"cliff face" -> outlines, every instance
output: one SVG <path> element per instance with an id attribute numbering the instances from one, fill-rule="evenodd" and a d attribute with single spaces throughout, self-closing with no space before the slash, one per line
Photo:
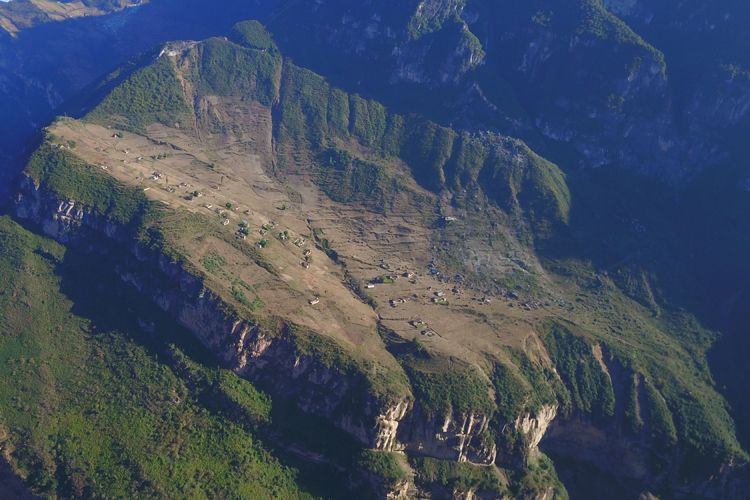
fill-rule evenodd
<path id="1" fill-rule="evenodd" d="M 536 131 L 549 139 L 570 145 L 580 156 L 582 166 L 623 165 L 640 172 L 665 172 L 665 163 L 679 167 L 671 158 L 679 148 L 673 119 L 672 102 L 663 55 L 595 2 L 582 2 L 579 7 L 564 6 L 555 1 L 529 2 L 527 7 L 496 6 L 485 2 L 470 2 L 467 11 L 473 9 L 477 13 L 470 25 L 479 38 L 491 44 L 486 63 L 512 84 Z M 478 85 L 487 87 L 487 83 L 477 80 Z"/>
<path id="2" fill-rule="evenodd" d="M 490 410 L 480 411 L 426 412 L 419 401 L 413 403 L 410 397 L 385 401 L 376 396 L 364 373 L 341 368 L 299 348 L 291 327 L 280 320 L 272 324 L 261 324 L 241 317 L 214 292 L 206 287 L 202 278 L 160 251 L 141 243 L 134 228 L 126 223 L 117 224 L 85 204 L 67 198 L 26 176 L 22 182 L 15 209 L 17 217 L 36 222 L 48 236 L 87 252 L 107 252 L 120 277 L 185 327 L 227 367 L 257 383 L 276 398 L 294 402 L 301 410 L 324 418 L 351 435 L 364 446 L 384 451 L 402 452 L 409 456 L 434 458 L 448 462 L 490 468 L 497 463 L 517 471 L 527 466 L 525 459 L 538 458 L 537 447 L 569 460 L 577 460 L 619 479 L 641 484 L 665 485 L 680 476 L 678 471 L 670 470 L 657 477 L 652 474 L 649 460 L 655 456 L 677 463 L 682 463 L 679 449 L 658 450 L 659 442 L 651 438 L 648 416 L 640 415 L 645 424 L 639 433 L 630 432 L 624 425 L 625 388 L 635 374 L 602 354 L 601 348 L 593 348 L 593 356 L 612 383 L 617 403 L 613 418 L 596 419 L 587 414 L 558 417 L 558 406 L 550 404 L 542 405 L 533 415 L 525 410 L 508 421 L 504 430 L 514 436 L 514 448 L 501 453 L 501 442 L 493 439 L 500 429 Z M 713 481 L 707 487 L 720 488 Z M 638 379 L 637 387 L 642 387 L 642 379 Z"/>
<path id="3" fill-rule="evenodd" d="M 557 416 L 558 408 L 552 405 L 543 405 L 536 415 L 529 413 L 521 415 L 514 422 L 516 431 L 526 436 L 528 440 L 528 448 L 535 451 L 546 434 L 548 429 Z"/>
<path id="4" fill-rule="evenodd" d="M 402 430 L 399 434 L 399 438 L 404 448 L 413 454 L 460 462 L 467 462 L 483 465 L 489 465 L 494 464 L 497 456 L 497 448 L 494 442 L 482 440 L 482 436 L 488 429 L 490 420 L 488 416 L 474 413 L 460 414 L 454 412 L 447 415 L 429 415 L 417 404 L 408 417 Z"/>
<path id="5" fill-rule="evenodd" d="M 750 94 L 747 71 L 750 61 L 742 47 L 746 46 L 747 36 L 741 26 L 746 26 L 750 15 L 745 5 L 740 2 L 727 2 L 720 5 L 693 1 L 672 2 L 661 0 L 607 0 L 603 2 L 609 10 L 621 18 L 650 41 L 660 47 L 669 63 L 670 92 L 680 104 L 674 108 L 679 132 L 683 135 L 686 148 L 689 152 L 685 161 L 693 161 L 697 158 L 710 165 L 719 164 L 728 157 L 730 152 L 738 147 L 737 139 L 748 127 L 748 101 Z"/>
<path id="6" fill-rule="evenodd" d="M 559 473 L 568 486 L 571 497 L 582 496 L 588 492 L 603 491 L 607 488 L 616 488 L 622 497 L 637 497 L 648 492 L 655 493 L 666 490 L 676 497 L 687 497 L 694 495 L 698 498 L 716 499 L 729 498 L 743 498 L 750 487 L 746 471 L 735 464 L 726 464 L 717 469 L 711 476 L 686 480 L 680 479 L 685 472 L 676 464 L 685 463 L 685 450 L 655 443 L 646 436 L 634 436 L 624 429 L 615 425 L 596 422 L 585 416 L 577 415 L 570 418 L 554 420 L 541 444 L 541 449 L 555 459 Z M 655 470 L 654 462 L 663 464 Z"/>

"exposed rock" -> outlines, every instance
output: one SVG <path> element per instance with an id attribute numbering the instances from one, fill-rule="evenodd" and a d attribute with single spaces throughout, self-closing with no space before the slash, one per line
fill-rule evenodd
<path id="1" fill-rule="evenodd" d="M 398 431 L 399 425 L 405 417 L 412 406 L 408 402 L 404 401 L 397 404 L 388 409 L 384 414 L 378 416 L 378 432 L 375 439 L 375 448 L 380 450 L 389 451 L 403 451 L 404 445 L 398 442 Z"/>
<path id="2" fill-rule="evenodd" d="M 528 440 L 528 448 L 530 452 L 536 450 L 546 433 L 548 428 L 557 415 L 558 406 L 548 405 L 543 405 L 535 415 L 529 413 L 518 417 L 515 422 L 515 429 L 526 436 Z"/>
<path id="3" fill-rule="evenodd" d="M 446 415 L 428 415 L 418 403 L 405 421 L 404 429 L 399 432 L 399 439 L 407 452 L 447 460 L 485 465 L 494 464 L 497 454 L 497 448 L 495 443 L 483 441 L 482 436 L 488 428 L 490 421 L 488 416 L 474 413 L 464 414 L 451 413 Z"/>

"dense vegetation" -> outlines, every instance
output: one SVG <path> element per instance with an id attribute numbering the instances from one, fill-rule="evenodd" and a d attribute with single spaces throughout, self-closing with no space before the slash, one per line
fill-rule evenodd
<path id="1" fill-rule="evenodd" d="M 98 168 L 83 162 L 59 144 L 55 143 L 51 141 L 44 144 L 33 154 L 27 166 L 26 173 L 39 183 L 43 181 L 46 187 L 54 192 L 61 193 L 67 198 L 87 205 L 113 221 L 121 223 L 129 223 L 143 216 L 149 204 L 145 195 L 138 189 L 125 187 L 109 176 L 101 172 Z"/>
<path id="2" fill-rule="evenodd" d="M 254 20 L 249 20 L 235 24 L 233 31 L 233 39 L 239 44 L 253 49 L 268 50 L 278 50 L 272 36 L 262 24 Z"/>
<path id="3" fill-rule="evenodd" d="M 278 107 L 279 121 L 275 128 L 278 142 L 285 150 L 279 164 L 291 166 L 289 158 L 311 150 L 322 168 L 321 184 L 336 201 L 368 203 L 381 211 L 385 203 L 382 192 L 388 188 L 380 162 L 401 158 L 408 164 L 418 182 L 432 191 L 482 186 L 491 197 L 506 210 L 523 212 L 541 237 L 547 235 L 558 225 L 567 222 L 571 199 L 564 177 L 557 166 L 539 157 L 520 141 L 512 141 L 492 134 L 478 135 L 463 134 L 415 116 L 402 116 L 389 112 L 381 103 L 335 89 L 323 78 L 286 60 L 282 63 L 268 33 L 258 23 L 248 22 L 235 26 L 235 38 L 241 45 L 216 38 L 207 40 L 190 49 L 195 62 L 188 75 L 199 94 L 230 96 Z M 161 57 L 153 64 L 136 72 L 104 99 L 88 118 L 100 120 L 122 117 L 121 126 L 137 129 L 151 122 L 170 124 L 184 120 L 189 108 L 169 58 Z M 339 150 L 353 139 L 366 148 L 367 153 L 357 152 L 349 161 L 350 167 L 332 160 L 331 151 Z"/>
<path id="4" fill-rule="evenodd" d="M 411 382 L 415 396 L 422 408 L 428 415 L 439 416 L 448 415 L 451 411 L 458 415 L 474 414 L 491 416 L 494 410 L 494 405 L 489 396 L 489 387 L 473 367 L 468 366 L 457 360 L 422 359 L 410 356 L 403 360 L 406 370 Z"/>
<path id="5" fill-rule="evenodd" d="M 514 492 L 517 497 L 525 498 L 542 494 L 551 493 L 555 499 L 568 500 L 568 493 L 558 477 L 553 463 L 549 458 L 543 455 L 539 455 L 532 462 L 519 479 Z"/>
<path id="6" fill-rule="evenodd" d="M 380 478 L 383 478 L 390 486 L 400 483 L 408 478 L 400 463 L 398 455 L 394 453 L 369 450 L 364 450 L 360 456 L 358 465 L 365 470 L 370 472 Z"/>
<path id="7" fill-rule="evenodd" d="M 298 151 L 311 150 L 318 155 L 320 165 L 326 169 L 322 177 L 322 186 L 339 201 L 360 201 L 372 194 L 376 179 L 371 179 L 378 169 L 362 167 L 385 160 L 403 159 L 409 166 L 416 180 L 427 189 L 437 192 L 450 188 L 457 190 L 481 186 L 493 200 L 507 210 L 524 213 L 540 237 L 548 236 L 554 228 L 567 222 L 570 210 L 570 195 L 564 176 L 557 166 L 539 157 L 524 144 L 492 134 L 474 135 L 455 131 L 415 116 L 402 116 L 389 112 L 381 103 L 345 93 L 330 86 L 325 79 L 310 71 L 285 61 L 281 84 L 280 119 L 278 138 L 280 144 Z M 353 139 L 366 148 L 367 158 L 344 158 L 340 152 L 331 153 Z M 353 197 L 351 192 L 360 192 L 365 196 Z M 347 162 L 353 164 L 355 168 L 346 168 Z"/>
<path id="8" fill-rule="evenodd" d="M 88 119 L 106 122 L 113 122 L 127 129 L 140 130 L 146 125 L 156 122 L 171 126 L 181 121 L 189 111 L 181 84 L 169 59 L 165 57 L 159 57 L 154 63 L 136 71 L 120 85 L 114 88 L 110 94 L 89 114 Z"/>
<path id="9" fill-rule="evenodd" d="M 592 352 L 592 346 L 581 339 L 574 336 L 559 324 L 553 324 L 544 338 L 548 351 L 556 366 L 557 371 L 570 393 L 570 398 L 573 408 L 586 413 L 602 417 L 610 417 L 614 415 L 615 398 L 610 377 L 597 362 Z"/>
<path id="10" fill-rule="evenodd" d="M 408 398 L 410 392 L 409 383 L 402 371 L 380 364 L 360 355 L 354 355 L 334 340 L 303 327 L 291 325 L 288 330 L 288 334 L 292 335 L 298 355 L 309 356 L 321 362 L 326 366 L 345 374 L 355 383 L 365 384 L 367 391 L 381 402 L 389 404 L 400 401 L 404 398 Z"/>
<path id="11" fill-rule="evenodd" d="M 382 208 L 385 203 L 385 190 L 390 186 L 386 186 L 386 175 L 384 167 L 376 163 L 356 158 L 344 150 L 330 148 L 322 153 L 320 158 L 321 174 L 318 183 L 324 191 L 332 200 L 345 203 L 357 202 L 369 207 Z"/>
<path id="12" fill-rule="evenodd" d="M 695 473 L 713 461 L 746 456 L 737 441 L 733 423 L 728 413 L 727 405 L 711 386 L 712 382 L 704 373 L 695 373 L 693 364 L 684 359 L 680 346 L 662 354 L 647 351 L 648 344 L 635 350 L 631 345 L 624 349 L 618 346 L 617 340 L 608 340 L 604 347 L 603 359 L 599 361 L 594 356 L 591 342 L 596 338 L 591 332 L 571 331 L 572 326 L 553 323 L 544 327 L 543 338 L 566 389 L 557 393 L 564 411 L 583 411 L 595 417 L 614 415 L 617 408 L 622 408 L 625 427 L 639 433 L 645 426 L 652 438 L 666 448 L 678 442 L 686 447 L 687 455 L 686 465 Z M 619 399 L 615 399 L 612 375 L 604 372 L 601 361 L 628 374 Z M 650 330 L 654 341 L 662 342 L 671 340 L 658 330 Z M 632 391 L 639 391 L 638 411 L 634 408 L 636 395 Z M 634 374 L 644 377 L 636 388 Z M 683 331 L 689 331 L 689 323 L 681 323 Z"/>
<path id="13" fill-rule="evenodd" d="M 198 46 L 195 50 L 196 64 L 192 67 L 191 78 L 200 93 L 205 95 L 238 96 L 244 99 L 257 101 L 269 107 L 273 103 L 276 95 L 276 80 L 280 62 L 278 56 L 267 51 L 244 47 L 218 39 L 209 39 Z"/>
<path id="14" fill-rule="evenodd" d="M 415 458 L 411 462 L 415 470 L 418 482 L 428 485 L 440 485 L 452 492 L 466 493 L 470 491 L 478 491 L 491 494 L 505 494 L 509 492 L 501 482 L 499 475 L 494 468 L 477 466 L 472 464 L 429 458 Z"/>
<path id="15" fill-rule="evenodd" d="M 528 354 L 513 353 L 512 362 L 497 364 L 493 376 L 493 383 L 497 400 L 498 416 L 503 419 L 503 425 L 513 421 L 525 411 L 535 414 L 540 410 L 543 405 L 558 405 L 558 397 L 563 397 L 563 389 L 556 374 L 542 363 L 531 359 Z M 502 424 L 497 427 L 502 429 Z"/>

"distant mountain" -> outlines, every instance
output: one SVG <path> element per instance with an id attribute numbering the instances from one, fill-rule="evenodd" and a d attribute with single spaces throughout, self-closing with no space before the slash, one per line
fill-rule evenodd
<path id="1" fill-rule="evenodd" d="M 52 2 L 34 2 L 30 0 L 11 0 L 13 1 L 0 3 L 0 27 L 12 36 L 16 36 L 22 31 L 44 23 L 65 20 L 79 17 L 103 15 L 129 7 L 141 5 L 147 1 L 137 0 L 71 0 Z"/>
<path id="2" fill-rule="evenodd" d="M 468 127 L 490 127 L 521 136 L 560 162 L 581 166 L 617 165 L 674 179 L 683 179 L 726 158 L 721 151 L 729 125 L 734 129 L 746 114 L 743 98 L 746 92 L 741 77 L 741 44 L 721 37 L 741 25 L 747 10 L 738 3 L 723 6 L 681 2 L 675 9 L 674 2 L 620 2 L 548 0 L 525 2 L 488 2 L 483 0 L 364 3 L 353 8 L 349 3 L 328 0 L 285 11 L 269 24 L 285 51 L 322 72 L 371 94 L 387 96 L 388 103 L 416 106 L 435 117 Z M 294 34 L 298 32 L 309 34 L 303 44 Z M 439 92 L 441 105 L 436 107 L 431 99 Z M 326 50 L 334 50 L 338 57 L 325 57 Z M 378 72 L 367 74 L 375 66 Z"/>

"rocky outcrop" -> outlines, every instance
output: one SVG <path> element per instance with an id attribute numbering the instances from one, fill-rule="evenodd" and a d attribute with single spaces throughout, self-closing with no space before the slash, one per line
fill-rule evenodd
<path id="1" fill-rule="evenodd" d="M 441 104 L 428 103 L 423 110 L 417 97 L 410 105 L 436 119 L 472 129 L 490 129 L 538 143 L 540 135 L 547 139 L 543 143 L 561 142 L 577 152 L 577 161 L 583 166 L 616 165 L 665 176 L 677 176 L 683 167 L 686 140 L 678 133 L 664 56 L 596 1 L 559 8 L 546 4 L 476 1 L 423 1 L 393 5 L 369 2 L 354 7 L 339 0 L 322 0 L 288 16 L 304 18 L 321 50 L 336 50 L 356 85 L 366 85 L 373 95 L 388 96 L 388 85 L 418 95 L 417 89 L 441 89 Z M 297 47 L 291 35 L 281 28 L 274 28 L 276 36 L 289 39 L 283 45 L 291 55 L 299 53 L 304 66 L 326 68 L 315 60 L 304 60 L 308 47 Z"/>
<path id="2" fill-rule="evenodd" d="M 386 451 L 403 451 L 404 447 L 398 440 L 398 435 L 399 425 L 411 408 L 411 403 L 404 401 L 393 406 L 384 413 L 378 416 L 378 432 L 375 438 L 375 448 Z"/>
<path id="3" fill-rule="evenodd" d="M 681 465 L 684 461 L 684 451 L 677 447 L 661 447 L 645 438 L 629 435 L 615 425 L 606 425 L 581 415 L 577 415 L 564 419 L 555 419 L 541 445 L 544 451 L 557 459 L 556 468 L 568 487 L 572 498 L 592 491 L 603 492 L 615 489 L 619 492 L 619 498 L 635 498 L 649 491 L 669 492 L 671 498 L 699 498 L 714 499 L 745 498 L 750 486 L 750 475 L 746 465 L 725 464 L 712 474 L 686 477 Z"/>
<path id="4" fill-rule="evenodd" d="M 529 103 L 535 127 L 543 135 L 555 141 L 571 144 L 578 152 L 587 166 L 626 165 L 635 170 L 664 172 L 668 154 L 673 154 L 678 141 L 672 116 L 672 106 L 663 56 L 632 33 L 624 33 L 617 36 L 588 31 L 584 20 L 575 19 L 578 14 L 574 10 L 567 14 L 573 18 L 568 22 L 582 24 L 572 28 L 562 27 L 541 15 L 529 24 L 498 26 L 492 36 L 505 37 L 498 48 L 505 48 L 514 66 L 510 78 L 521 91 L 521 100 L 537 100 L 536 104 Z M 603 32 L 628 29 L 602 16 Z M 593 76 L 586 68 L 593 64 L 599 68 Z M 651 103 L 647 108 L 642 105 L 646 102 Z"/>
<path id="5" fill-rule="evenodd" d="M 451 412 L 445 415 L 431 415 L 424 411 L 421 406 L 417 403 L 405 422 L 404 426 L 398 437 L 404 450 L 411 454 L 427 456 L 441 459 L 485 465 L 494 464 L 497 454 L 497 445 L 484 437 L 490 425 L 490 418 L 485 415 L 474 413 L 463 414 L 455 412 Z"/>
<path id="6" fill-rule="evenodd" d="M 519 416 L 516 420 L 514 424 L 516 431 L 526 436 L 527 440 L 527 446 L 529 451 L 536 450 L 546 433 L 550 425 L 557 415 L 558 406 L 550 405 L 543 405 L 536 414 L 527 413 Z"/>
<path id="7" fill-rule="evenodd" d="M 485 53 L 481 43 L 469 29 L 465 23 L 453 21 L 444 29 L 439 32 L 420 35 L 394 48 L 393 53 L 395 59 L 390 79 L 390 83 L 400 83 L 425 84 L 430 87 L 459 84 L 466 74 L 483 64 Z"/>
<path id="8" fill-rule="evenodd" d="M 728 462 L 710 464 L 706 461 L 701 465 L 684 445 L 657 432 L 653 414 L 647 403 L 645 377 L 624 364 L 600 345 L 593 345 L 592 354 L 612 384 L 616 404 L 612 415 L 606 417 L 578 411 L 549 420 L 538 444 L 542 450 L 556 460 L 556 468 L 568 487 L 571 497 L 600 494 L 614 488 L 621 492 L 619 498 L 649 497 L 648 491 L 669 492 L 670 497 L 680 498 L 695 495 L 700 498 L 743 498 L 742 491 L 750 485 L 750 477 L 747 465 Z M 516 423 L 532 430 L 534 426 L 519 419 Z M 627 406 L 630 398 L 632 406 Z"/>

